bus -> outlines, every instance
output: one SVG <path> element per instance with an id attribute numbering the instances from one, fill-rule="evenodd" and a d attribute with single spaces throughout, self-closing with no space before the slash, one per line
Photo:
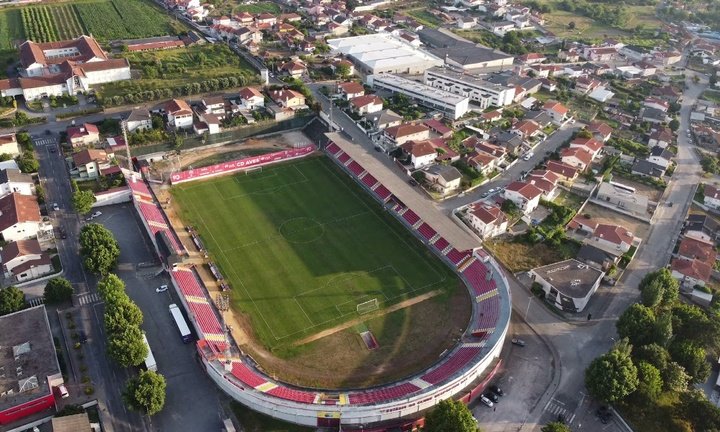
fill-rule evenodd
<path id="1" fill-rule="evenodd" d="M 173 318 L 180 333 L 183 343 L 188 343 L 192 341 L 192 338 L 190 330 L 180 310 L 176 304 L 170 304 L 169 309 L 170 313 Z"/>
<path id="2" fill-rule="evenodd" d="M 143 331 L 142 335 L 144 344 L 147 348 L 148 352 L 145 360 L 145 364 L 146 370 L 148 370 L 156 372 L 157 370 L 157 365 L 153 354 L 146 337 L 145 333 Z"/>

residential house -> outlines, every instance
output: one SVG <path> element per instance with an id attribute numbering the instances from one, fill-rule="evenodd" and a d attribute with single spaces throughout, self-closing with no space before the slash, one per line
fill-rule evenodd
<path id="1" fill-rule="evenodd" d="M 683 228 L 683 235 L 686 237 L 692 237 L 711 242 L 717 242 L 720 237 L 720 223 L 710 216 L 702 214 L 689 214 Z"/>
<path id="2" fill-rule="evenodd" d="M 283 108 L 298 109 L 305 108 L 305 98 L 303 94 L 294 90 L 288 89 L 281 89 L 277 90 L 271 90 L 269 93 L 270 98 L 277 104 Z"/>
<path id="3" fill-rule="evenodd" d="M 451 137 L 453 133 L 453 129 L 449 127 L 442 122 L 436 119 L 433 118 L 426 120 L 422 123 L 426 126 L 434 133 L 438 135 L 443 138 L 447 138 Z"/>
<path id="4" fill-rule="evenodd" d="M 142 108 L 137 108 L 132 110 L 126 121 L 126 127 L 128 132 L 142 131 L 152 129 L 152 118 L 149 110 Z"/>
<path id="5" fill-rule="evenodd" d="M 38 278 L 53 272 L 53 266 L 49 255 L 43 252 L 37 239 L 29 239 L 27 240 L 20 240 L 6 244 L 0 251 L 0 259 L 2 259 L 3 272 L 6 279 L 16 283 Z"/>
<path id="6" fill-rule="evenodd" d="M 600 154 L 603 148 L 603 143 L 593 138 L 576 138 L 570 142 L 570 149 L 577 148 L 583 149 L 588 152 L 591 156 L 592 160 L 596 159 Z"/>
<path id="7" fill-rule="evenodd" d="M 377 112 L 366 115 L 365 118 L 373 123 L 375 130 L 382 130 L 402 124 L 403 120 L 402 116 L 389 109 L 385 109 Z"/>
<path id="8" fill-rule="evenodd" d="M 573 147 L 569 148 L 566 148 L 561 151 L 560 156 L 562 162 L 579 170 L 584 171 L 592 161 L 593 158 L 591 153 L 587 151 L 584 147 Z"/>
<path id="9" fill-rule="evenodd" d="M 490 154 L 478 151 L 468 156 L 467 164 L 475 169 L 479 172 L 483 174 L 487 174 L 498 168 L 499 164 L 499 159 L 496 157 Z"/>
<path id="10" fill-rule="evenodd" d="M 536 136 L 541 132 L 541 128 L 539 124 L 533 120 L 521 120 L 511 127 L 511 132 L 517 135 L 526 139 L 532 137 Z"/>
<path id="11" fill-rule="evenodd" d="M 23 173 L 19 169 L 7 168 L 0 170 L 0 196 L 4 196 L 11 193 L 18 193 L 24 195 L 33 195 L 35 189 L 32 175 Z"/>
<path id="12" fill-rule="evenodd" d="M 618 225 L 604 224 L 598 224 L 588 242 L 596 247 L 604 250 L 617 256 L 620 256 L 630 251 L 630 248 L 637 245 L 640 241 L 630 231 L 623 227 Z"/>
<path id="13" fill-rule="evenodd" d="M 501 132 L 492 138 L 492 142 L 505 148 L 509 154 L 517 155 L 518 154 L 523 143 L 523 139 L 520 135 L 510 132 Z"/>
<path id="14" fill-rule="evenodd" d="M 221 131 L 221 120 L 219 116 L 215 114 L 209 113 L 204 113 L 199 115 L 198 121 L 194 122 L 193 127 L 196 134 L 201 135 L 206 133 L 210 135 L 216 134 Z"/>
<path id="15" fill-rule="evenodd" d="M 555 197 L 558 190 L 557 185 L 559 181 L 559 176 L 552 172 L 545 170 L 533 170 L 526 178 L 527 181 L 542 190 L 542 199 L 549 201 L 552 201 Z"/>
<path id="16" fill-rule="evenodd" d="M 491 238 L 506 232 L 508 223 L 507 216 L 502 212 L 500 208 L 495 205 L 482 203 L 476 203 L 469 205 L 467 213 L 467 220 L 472 228 L 482 239 Z"/>
<path id="17" fill-rule="evenodd" d="M 480 117 L 481 117 L 483 121 L 490 122 L 494 122 L 499 120 L 502 119 L 502 114 L 501 112 L 497 110 L 492 110 L 494 111 L 486 112 L 482 113 Z"/>
<path id="18" fill-rule="evenodd" d="M 552 119 L 546 112 L 539 110 L 530 110 L 525 113 L 524 119 L 528 120 L 532 120 L 536 122 L 542 128 L 546 127 L 552 123 Z"/>
<path id="19" fill-rule="evenodd" d="M 108 137 L 105 144 L 104 148 L 109 159 L 114 159 L 116 154 L 121 153 L 125 154 L 127 150 L 125 141 L 123 136 L 116 136 L 114 137 Z"/>
<path id="20" fill-rule="evenodd" d="M 456 24 L 459 29 L 471 29 L 477 25 L 477 20 L 473 17 L 461 17 L 457 19 Z"/>
<path id="21" fill-rule="evenodd" d="M 276 25 L 277 21 L 276 15 L 266 12 L 260 14 L 255 17 L 255 22 L 261 24 L 268 24 L 272 26 Z"/>
<path id="22" fill-rule="evenodd" d="M 430 129 L 421 124 L 414 124 L 408 123 L 384 129 L 383 134 L 384 139 L 390 144 L 396 146 L 402 145 L 404 143 L 411 140 L 420 141 L 425 140 L 430 138 Z"/>
<path id="23" fill-rule="evenodd" d="M 648 197 L 637 192 L 635 188 L 616 182 L 602 182 L 597 189 L 597 200 L 605 202 L 607 204 L 611 204 L 623 211 L 629 212 L 642 217 L 647 217 L 648 213 Z"/>
<path id="24" fill-rule="evenodd" d="M 554 123 L 558 124 L 562 124 L 567 118 L 569 110 L 565 106 L 559 102 L 555 101 L 547 101 L 543 106 L 543 110 L 552 118 Z"/>
<path id="25" fill-rule="evenodd" d="M 239 91 L 239 95 L 242 108 L 249 110 L 253 110 L 259 107 L 264 107 L 264 97 L 260 91 L 252 87 L 244 87 Z"/>
<path id="26" fill-rule="evenodd" d="M 5 154 L 13 156 L 19 155 L 20 153 L 19 145 L 18 144 L 15 132 L 10 134 L 0 135 L 0 154 Z"/>
<path id="27" fill-rule="evenodd" d="M 683 237 L 678 248 L 677 257 L 689 260 L 697 259 L 711 266 L 713 266 L 717 258 L 717 253 L 712 242 L 692 237 Z"/>
<path id="28" fill-rule="evenodd" d="M 645 159 L 636 159 L 636 160 L 631 169 L 632 174 L 649 177 L 660 178 L 665 174 L 665 168 L 650 161 Z"/>
<path id="29" fill-rule="evenodd" d="M 411 163 L 414 169 L 419 169 L 434 163 L 437 156 L 437 153 L 434 147 L 427 141 L 408 141 L 401 145 L 402 150 L 409 155 Z"/>
<path id="30" fill-rule="evenodd" d="M 100 139 L 100 133 L 98 127 L 90 123 L 85 123 L 79 126 L 72 126 L 67 128 L 67 140 L 73 148 L 83 146 L 87 146 L 99 143 Z"/>
<path id="31" fill-rule="evenodd" d="M 577 169 L 560 161 L 549 160 L 546 164 L 546 169 L 558 175 L 562 181 L 571 182 L 575 180 L 578 177 L 579 173 Z"/>
<path id="32" fill-rule="evenodd" d="M 576 259 L 589 265 L 606 271 L 608 270 L 619 261 L 618 257 L 603 250 L 595 247 L 589 244 L 583 244 L 578 251 L 576 255 Z"/>
<path id="33" fill-rule="evenodd" d="M 576 92 L 583 94 L 587 94 L 591 92 L 602 85 L 602 82 L 598 80 L 585 76 L 578 78 L 575 82 L 575 86 L 574 88 Z"/>
<path id="34" fill-rule="evenodd" d="M 355 82 L 345 82 L 337 84 L 337 93 L 341 95 L 344 99 L 348 101 L 365 94 L 365 90 L 362 84 Z"/>
<path id="35" fill-rule="evenodd" d="M 596 62 L 607 62 L 612 61 L 616 59 L 618 54 L 617 50 L 613 47 L 588 47 L 583 50 L 583 56 L 586 60 Z"/>
<path id="36" fill-rule="evenodd" d="M 709 184 L 704 184 L 703 188 L 703 192 L 704 196 L 703 204 L 714 209 L 720 209 L 720 190 L 715 185 Z"/>
<path id="37" fill-rule="evenodd" d="M 176 129 L 183 129 L 192 127 L 193 123 L 193 112 L 188 103 L 183 100 L 173 99 L 166 103 L 164 108 L 166 113 L 169 125 Z"/>
<path id="38" fill-rule="evenodd" d="M 668 128 L 661 127 L 654 130 L 650 135 L 648 141 L 648 146 L 651 148 L 656 147 L 665 148 L 670 145 L 673 141 L 673 135 L 672 131 Z"/>
<path id="39" fill-rule="evenodd" d="M 662 99 L 655 97 L 651 96 L 646 98 L 643 102 L 643 106 L 661 111 L 667 113 L 671 105 L 666 101 Z"/>
<path id="40" fill-rule="evenodd" d="M 672 164 L 672 158 L 676 155 L 668 149 L 656 146 L 651 149 L 650 155 L 647 158 L 648 161 L 662 167 L 666 170 Z"/>
<path id="41" fill-rule="evenodd" d="M 383 99 L 373 94 L 374 95 L 365 95 L 353 98 L 350 103 L 354 111 L 361 115 L 376 113 L 382 111 L 383 105 Z"/>
<path id="42" fill-rule="evenodd" d="M 535 210 L 538 207 L 540 199 L 543 193 L 541 189 L 529 182 L 525 182 L 515 181 L 506 186 L 503 197 L 513 202 L 524 214 L 528 214 Z"/>
<path id="43" fill-rule="evenodd" d="M 202 104 L 200 108 L 201 112 L 205 114 L 213 114 L 217 115 L 221 118 L 225 116 L 225 101 L 223 95 L 218 96 L 206 97 L 201 100 Z"/>
<path id="44" fill-rule="evenodd" d="M 444 195 L 446 195 L 458 190 L 461 185 L 462 174 L 453 166 L 449 165 L 433 165 L 424 169 L 423 172 L 427 181 L 432 189 Z"/>
<path id="45" fill-rule="evenodd" d="M 81 179 L 93 179 L 99 177 L 101 168 L 109 162 L 106 152 L 104 150 L 90 149 L 85 149 L 72 155 L 72 160 L 78 175 Z"/>
<path id="46" fill-rule="evenodd" d="M 281 65 L 279 69 L 282 74 L 294 78 L 298 79 L 307 73 L 307 68 L 303 62 L 291 60 Z"/>
<path id="47" fill-rule="evenodd" d="M 10 242 L 28 239 L 36 237 L 41 227 L 41 218 L 39 206 L 35 197 L 18 193 L 12 193 L 0 198 L 0 233 L 5 242 Z"/>
<path id="48" fill-rule="evenodd" d="M 690 260 L 681 258 L 674 258 L 671 262 L 670 267 L 671 273 L 674 278 L 679 280 L 682 287 L 686 290 L 691 290 L 696 286 L 704 286 L 710 279 L 713 267 L 699 260 L 695 259 Z"/>
<path id="49" fill-rule="evenodd" d="M 649 107 L 644 107 L 642 111 L 641 117 L 643 121 L 646 121 L 655 124 L 667 123 L 670 119 L 664 111 L 655 108 Z"/>
<path id="50" fill-rule="evenodd" d="M 594 232 L 598 225 L 598 224 L 595 220 L 588 217 L 577 215 L 567 224 L 566 228 L 569 230 L 579 231 L 585 235 L 590 235 Z"/>
<path id="51" fill-rule="evenodd" d="M 547 57 L 542 54 L 538 53 L 527 53 L 517 57 L 517 60 L 522 63 L 528 65 L 539 63 L 541 63 L 547 60 Z"/>

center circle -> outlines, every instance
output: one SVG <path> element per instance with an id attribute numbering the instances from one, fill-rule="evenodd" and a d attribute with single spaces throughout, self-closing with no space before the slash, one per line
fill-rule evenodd
<path id="1" fill-rule="evenodd" d="M 308 243 L 318 239 L 324 234 L 324 227 L 314 219 L 305 217 L 298 217 L 300 218 L 290 219 L 282 224 L 279 229 L 281 235 L 288 241 L 292 243 Z"/>

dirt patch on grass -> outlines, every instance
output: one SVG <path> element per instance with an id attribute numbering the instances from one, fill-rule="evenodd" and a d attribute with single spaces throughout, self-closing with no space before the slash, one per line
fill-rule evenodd
<path id="1" fill-rule="evenodd" d="M 582 212 L 583 215 L 590 215 L 590 220 L 600 223 L 618 225 L 627 229 L 636 236 L 646 240 L 650 227 L 650 225 L 639 220 L 614 211 L 610 209 L 596 205 L 597 204 L 589 203 L 584 208 Z"/>
<path id="2" fill-rule="evenodd" d="M 566 259 L 573 257 L 577 251 L 575 244 L 568 244 L 567 247 L 551 247 L 544 244 L 530 244 L 518 242 L 486 242 L 485 246 L 507 269 L 513 273 L 527 271 L 533 268 L 554 263 Z"/>
<path id="3" fill-rule="evenodd" d="M 371 351 L 367 349 L 358 332 L 353 328 L 348 328 L 294 349 L 292 358 L 283 359 L 259 353 L 257 343 L 241 347 L 251 353 L 269 375 L 292 384 L 326 389 L 347 388 L 358 388 L 389 383 L 418 372 L 436 362 L 441 354 L 455 345 L 468 325 L 472 312 L 466 287 L 460 285 L 449 297 L 437 296 L 413 305 L 364 322 L 365 326 L 374 334 L 380 347 Z"/>
<path id="4" fill-rule="evenodd" d="M 663 191 L 648 185 L 638 182 L 632 180 L 621 176 L 614 176 L 613 181 L 624 185 L 629 186 L 635 189 L 637 193 L 646 196 L 651 201 L 657 202 L 663 194 Z"/>

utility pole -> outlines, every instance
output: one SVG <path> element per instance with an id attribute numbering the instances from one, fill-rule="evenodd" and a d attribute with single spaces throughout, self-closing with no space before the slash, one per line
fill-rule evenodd
<path id="1" fill-rule="evenodd" d="M 123 135 L 123 138 L 125 142 L 126 151 L 126 155 L 128 164 L 128 169 L 133 172 L 133 169 L 130 150 L 129 143 L 127 135 L 126 121 L 124 118 L 121 122 L 121 127 Z"/>

